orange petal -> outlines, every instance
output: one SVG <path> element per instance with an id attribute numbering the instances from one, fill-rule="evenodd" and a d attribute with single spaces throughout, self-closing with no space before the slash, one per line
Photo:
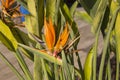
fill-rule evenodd
<path id="1" fill-rule="evenodd" d="M 16 0 L 6 0 L 3 4 L 5 8 L 9 8 L 11 4 L 12 5 L 15 1 Z M 3 1 L 5 0 L 1 0 Z"/>
<path id="2" fill-rule="evenodd" d="M 51 51 L 53 49 L 55 41 L 55 34 L 54 27 L 51 20 L 51 22 L 49 21 L 48 23 L 45 18 L 44 23 L 44 31 L 45 37 L 47 48 Z"/>
<path id="3" fill-rule="evenodd" d="M 3 6 L 5 6 L 5 1 L 3 0 L 1 0 Z"/>
<path id="4" fill-rule="evenodd" d="M 15 0 L 8 0 L 10 1 L 8 7 L 12 6 L 13 4 L 14 2 L 15 4 Z"/>
<path id="5" fill-rule="evenodd" d="M 55 50 L 59 51 L 63 46 L 64 48 L 64 46 L 66 43 L 68 39 L 69 35 L 68 27 L 68 23 L 66 23 L 64 31 L 62 33 L 59 38 L 55 47 Z"/>
<path id="6" fill-rule="evenodd" d="M 9 4 L 9 0 L 6 0 L 5 4 L 5 8 L 8 8 Z"/>
<path id="7" fill-rule="evenodd" d="M 53 40 L 53 44 L 55 44 L 55 33 L 54 26 L 53 25 L 52 20 L 53 19 L 49 18 L 49 23 L 50 29 L 52 33 L 53 37 L 52 42 Z"/>

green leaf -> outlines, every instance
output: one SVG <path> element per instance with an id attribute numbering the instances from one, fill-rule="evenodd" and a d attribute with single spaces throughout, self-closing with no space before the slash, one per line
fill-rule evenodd
<path id="1" fill-rule="evenodd" d="M 60 74 L 59 67 L 58 65 L 54 64 L 54 68 L 55 80 L 60 80 L 59 77 Z"/>
<path id="2" fill-rule="evenodd" d="M 64 5 L 61 5 L 61 9 L 64 19 L 65 17 L 66 23 L 67 21 L 70 25 L 69 26 L 70 36 L 72 40 L 73 40 L 80 35 L 78 29 L 78 28 L 70 13 L 70 11 L 66 4 L 62 4 Z M 74 43 L 74 48 L 76 48 L 77 44 L 78 44 L 79 40 Z"/>
<path id="3" fill-rule="evenodd" d="M 108 78 L 108 80 L 109 80 L 113 79 L 111 77 L 111 69 L 110 56 L 110 49 L 108 49 L 107 53 L 108 61 L 106 71 Z"/>
<path id="4" fill-rule="evenodd" d="M 92 78 L 92 70 L 93 58 L 93 52 L 94 48 L 92 48 L 88 54 L 86 58 L 84 66 L 84 70 L 85 80 L 91 80 Z"/>
<path id="5" fill-rule="evenodd" d="M 43 62 L 40 60 L 42 60 L 40 56 L 37 54 L 35 54 L 34 57 L 34 80 L 43 80 L 43 71 L 42 68 L 43 70 L 42 65 L 41 63 Z"/>
<path id="6" fill-rule="evenodd" d="M 73 20 L 72 15 L 71 17 L 70 11 L 67 5 L 66 4 L 62 4 L 64 5 L 61 5 L 61 9 L 62 13 L 64 16 L 67 22 L 68 21 L 71 25 L 71 23 Z"/>
<path id="7" fill-rule="evenodd" d="M 61 21 L 60 22 L 61 17 L 60 12 L 60 8 L 59 10 L 60 6 L 61 0 L 57 0 L 56 2 L 55 15 L 54 14 L 55 18 L 55 22 L 54 20 L 56 27 L 57 25 L 58 33 L 59 31 L 58 27 L 61 27 L 60 23 Z"/>
<path id="8" fill-rule="evenodd" d="M 15 74 L 18 78 L 20 80 L 24 80 L 23 76 L 18 72 L 20 71 L 17 71 L 17 70 L 9 61 L 0 51 L 0 57 L 2 60 L 3 61 L 4 61 Z"/>
<path id="9" fill-rule="evenodd" d="M 35 44 L 35 41 L 31 40 L 28 35 L 28 34 L 24 32 L 17 28 L 12 28 L 11 30 L 14 36 L 17 41 L 18 42 L 26 45 L 29 46 L 30 44 Z M 23 53 L 24 54 L 30 59 L 33 60 L 34 58 L 33 54 L 26 50 L 22 49 L 21 50 Z M 33 46 L 34 46 L 35 45 L 33 45 Z"/>
<path id="10" fill-rule="evenodd" d="M 30 43 L 35 43 L 35 41 L 31 40 L 25 30 L 25 32 L 24 32 L 21 30 L 17 28 L 12 28 L 11 30 L 13 35 L 17 41 L 18 42 L 26 45 L 30 45 Z"/>
<path id="11" fill-rule="evenodd" d="M 33 78 L 31 72 L 30 72 L 28 67 L 22 55 L 21 56 L 21 52 L 17 49 L 15 55 L 15 56 L 17 59 L 20 65 L 20 66 L 24 73 L 27 80 L 33 80 Z"/>
<path id="12" fill-rule="evenodd" d="M 64 51 L 62 51 L 62 57 L 63 67 L 62 65 L 64 72 L 64 74 L 67 80 L 72 80 L 72 73 L 74 72 L 71 72 L 70 67 L 73 65 L 69 66 L 71 65 L 68 65 Z"/>
<path id="13" fill-rule="evenodd" d="M 42 66 L 44 73 L 44 78 L 45 80 L 49 80 L 49 75 L 48 77 L 47 69 L 45 63 L 45 61 L 44 60 L 40 60 L 42 61 Z"/>
<path id="14" fill-rule="evenodd" d="M 101 0 L 95 15 L 95 19 L 94 17 L 93 22 L 94 22 L 92 28 L 91 29 L 94 34 L 96 33 L 100 25 L 101 27 L 104 16 L 107 6 L 107 4 L 108 0 Z"/>
<path id="15" fill-rule="evenodd" d="M 40 37 L 42 37 L 41 33 L 44 23 L 44 0 L 37 0 L 37 14 L 38 18 L 37 16 L 38 22 L 39 33 Z"/>
<path id="16" fill-rule="evenodd" d="M 71 7 L 70 10 L 71 16 L 74 17 L 75 11 L 77 7 L 78 3 L 78 1 L 75 1 Z"/>
<path id="17" fill-rule="evenodd" d="M 110 37 L 110 34 L 114 26 L 117 15 L 120 8 L 119 6 L 115 11 L 113 16 L 112 17 L 111 23 L 109 23 L 110 25 L 109 29 L 106 36 L 104 44 L 102 57 L 100 67 L 98 80 L 102 80 L 103 72 L 103 70 L 105 59 L 108 46 Z"/>
<path id="18" fill-rule="evenodd" d="M 104 7 L 105 9 L 104 4 L 104 2 L 107 6 L 107 2 L 104 0 L 79 0 L 80 3 L 88 13 L 93 19 L 97 13 L 98 15 L 99 8 L 100 8 Z M 101 6 L 102 5 L 104 6 Z M 102 9 L 101 8 L 101 10 L 102 10 Z"/>
<path id="19" fill-rule="evenodd" d="M 119 70 L 120 57 L 120 24 L 119 26 L 120 20 L 120 12 L 119 12 L 116 19 L 115 26 L 115 33 L 116 47 L 116 66 L 117 64 L 116 73 L 116 80 L 120 79 L 119 78 L 119 72 L 120 68 Z"/>
<path id="20" fill-rule="evenodd" d="M 95 15 L 99 6 L 101 0 L 79 0 L 80 3 L 91 17 L 93 18 Z"/>
<path id="21" fill-rule="evenodd" d="M 46 15 L 47 19 L 50 18 L 51 18 L 54 23 L 55 14 L 56 8 L 56 6 L 55 8 L 56 4 L 56 0 L 46 0 Z"/>
<path id="22" fill-rule="evenodd" d="M 36 7 L 36 5 L 35 0 L 28 0 L 27 2 L 28 10 L 30 13 L 30 14 L 25 16 L 25 21 L 26 27 L 28 31 L 29 32 L 34 34 L 38 36 L 40 35 L 39 32 L 40 34 L 38 23 L 38 18 L 36 10 L 37 12 Z"/>
<path id="23" fill-rule="evenodd" d="M 0 41 L 9 49 L 13 51 L 15 51 L 17 48 L 17 42 L 12 33 L 7 25 L 5 25 L 0 19 Z"/>
<path id="24" fill-rule="evenodd" d="M 91 25 L 92 23 L 92 18 L 84 11 L 76 11 L 75 15 L 76 17 L 77 18 L 82 20 L 85 21 Z"/>
<path id="25" fill-rule="evenodd" d="M 54 63 L 60 65 L 62 65 L 62 61 L 56 58 L 55 57 L 48 54 L 44 52 L 41 52 L 40 50 L 29 47 L 22 44 L 20 44 L 18 45 L 30 51 L 34 54 L 37 54 L 42 58 Z"/>

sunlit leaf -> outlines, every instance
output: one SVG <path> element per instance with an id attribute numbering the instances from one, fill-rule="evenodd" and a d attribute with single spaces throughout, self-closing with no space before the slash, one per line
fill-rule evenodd
<path id="1" fill-rule="evenodd" d="M 74 17 L 74 14 L 78 5 L 78 1 L 76 0 L 73 4 L 70 9 L 71 16 Z"/>
<path id="2" fill-rule="evenodd" d="M 93 58 L 93 49 L 94 51 L 93 47 L 88 54 L 85 61 L 84 68 L 85 80 L 91 80 L 92 76 L 92 70 Z"/>
<path id="3" fill-rule="evenodd" d="M 115 32 L 116 46 L 116 67 L 117 65 L 116 70 L 116 79 L 119 79 L 119 73 L 120 69 L 119 66 L 120 68 L 119 62 L 120 64 L 120 44 L 119 46 L 120 42 L 120 24 L 119 26 L 120 18 L 120 13 L 119 11 L 116 19 L 115 28 Z"/>
<path id="4" fill-rule="evenodd" d="M 40 35 L 39 32 L 40 34 L 38 24 L 38 20 L 37 16 L 38 18 L 36 10 L 36 5 L 35 0 L 29 0 L 31 1 L 28 0 L 27 3 L 28 7 L 27 5 L 28 9 L 28 12 L 29 10 L 30 14 L 25 16 L 25 21 L 26 27 L 28 31 L 29 32 L 34 34 L 38 36 Z"/>
<path id="5" fill-rule="evenodd" d="M 17 49 L 17 42 L 12 33 L 7 25 L 5 25 L 0 19 L 0 40 L 5 46 L 6 44 L 6 47 L 13 51 Z"/>
<path id="6" fill-rule="evenodd" d="M 94 21 L 92 28 L 91 29 L 94 34 L 96 33 L 99 27 L 101 27 L 103 19 L 107 6 L 107 1 L 109 0 L 101 0 L 99 6 L 97 10 L 94 18 L 93 19 L 93 23 Z"/>
<path id="7" fill-rule="evenodd" d="M 98 8 L 100 4 L 100 1 L 102 0 L 78 0 L 84 8 L 92 18 L 94 17 Z"/>
<path id="8" fill-rule="evenodd" d="M 84 11 L 76 11 L 75 15 L 76 15 L 77 18 L 87 22 L 90 24 L 92 24 L 92 18 Z"/>

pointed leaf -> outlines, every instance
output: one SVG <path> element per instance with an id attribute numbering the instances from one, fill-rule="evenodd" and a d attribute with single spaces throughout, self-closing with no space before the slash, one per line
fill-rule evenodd
<path id="1" fill-rule="evenodd" d="M 94 18 L 93 21 L 94 22 L 92 28 L 91 29 L 94 34 L 96 33 L 99 27 L 101 27 L 104 16 L 107 6 L 107 1 L 109 0 L 101 0 L 97 10 Z"/>
<path id="2" fill-rule="evenodd" d="M 0 19 L 0 41 L 9 49 L 13 51 L 17 49 L 17 42 L 12 33 L 7 25 L 5 25 Z"/>
<path id="3" fill-rule="evenodd" d="M 76 17 L 77 18 L 87 22 L 87 23 L 92 24 L 92 18 L 84 11 L 76 11 L 75 15 Z"/>
<path id="4" fill-rule="evenodd" d="M 70 9 L 71 16 L 73 17 L 78 4 L 78 1 L 76 0 L 73 4 Z"/>
<path id="5" fill-rule="evenodd" d="M 84 68 L 85 80 L 91 80 L 92 76 L 92 70 L 93 58 L 93 49 L 94 51 L 93 47 L 88 54 L 85 61 Z"/>
<path id="6" fill-rule="evenodd" d="M 92 18 L 95 16 L 97 9 L 99 6 L 101 0 L 79 0 L 80 3 L 88 13 Z"/>

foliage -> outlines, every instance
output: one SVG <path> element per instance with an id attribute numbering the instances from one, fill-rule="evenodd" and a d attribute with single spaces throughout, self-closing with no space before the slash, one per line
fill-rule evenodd
<path id="1" fill-rule="evenodd" d="M 4 44 L 7 48 L 15 54 L 15 57 L 20 65 L 21 70 L 22 68 L 23 74 L 24 76 L 17 71 L 15 67 L 7 59 L 3 54 L 4 53 L 0 53 L 0 56 L 5 63 L 7 64 L 20 80 L 75 80 L 111 80 L 111 71 L 110 56 L 111 52 L 114 52 L 116 60 L 116 80 L 119 80 L 119 76 L 120 70 L 119 72 L 120 56 L 120 47 L 119 42 L 120 44 L 120 38 L 119 34 L 120 30 L 119 26 L 120 14 L 119 9 L 120 11 L 120 2 L 119 0 L 113 1 L 115 0 L 77 0 L 73 3 L 71 7 L 68 7 L 64 2 L 64 0 L 17 0 L 20 4 L 22 6 L 28 10 L 29 14 L 24 15 L 20 13 L 18 6 L 14 7 L 10 7 L 16 2 L 13 0 L 5 0 L 7 1 L 2 0 L 2 10 L 0 10 L 1 15 L 0 24 L 0 42 Z M 77 46 L 80 38 L 80 34 L 79 33 L 78 28 L 74 20 L 74 16 L 77 16 L 88 22 L 91 26 L 91 30 L 93 33 L 95 37 L 95 41 L 91 47 L 91 49 L 88 54 L 85 63 L 84 68 L 82 68 L 79 53 L 77 50 Z M 103 49 L 101 55 L 101 60 L 100 64 L 99 71 L 97 71 L 98 39 L 99 41 L 100 32 L 102 32 L 102 35 L 104 40 L 104 44 Z M 25 18 L 24 26 L 25 31 L 22 31 L 20 26 L 13 21 L 13 14 L 16 14 L 16 12 L 20 14 L 14 18 L 24 16 Z M 22 55 L 23 54 L 33 61 L 34 69 L 33 76 L 29 69 L 24 58 Z M 81 11 L 76 13 L 76 9 L 79 2 L 82 5 L 86 12 Z M 73 65 L 78 64 L 77 68 Z M 77 58 L 76 61 L 74 61 L 74 58 Z M 13 11 L 12 13 L 9 11 Z M 104 65 L 107 64 L 107 66 Z M 105 76 L 102 75 L 105 74 Z"/>

